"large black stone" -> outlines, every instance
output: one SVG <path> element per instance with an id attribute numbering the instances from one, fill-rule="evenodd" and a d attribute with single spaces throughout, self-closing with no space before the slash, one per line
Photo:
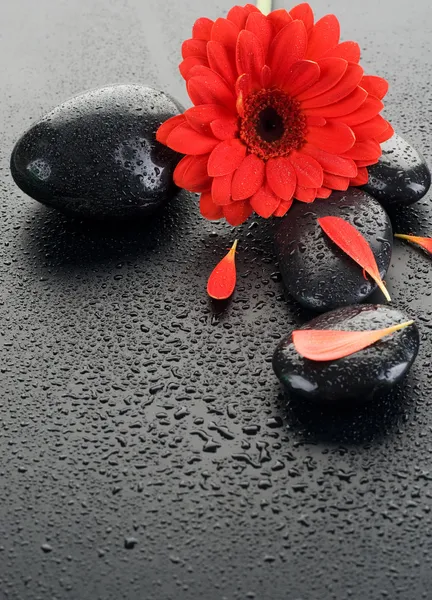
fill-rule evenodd
<path id="1" fill-rule="evenodd" d="M 365 279 L 361 268 L 329 239 L 319 225 L 317 219 L 328 215 L 342 217 L 356 227 L 368 241 L 375 256 L 381 276 L 384 277 L 389 267 L 393 245 L 393 236 L 391 223 L 387 214 L 380 204 L 365 192 L 356 188 L 349 188 L 347 192 L 334 192 L 328 200 L 318 200 L 311 204 L 296 203 L 286 216 L 281 219 L 275 219 L 275 230 L 274 241 L 280 269 L 286 288 L 293 297 L 306 308 L 323 312 L 342 306 L 360 303 L 369 297 L 377 286 L 369 277 Z"/>
<path id="2" fill-rule="evenodd" d="M 419 346 L 419 333 L 415 324 L 405 329 L 386 337 L 368 348 L 339 360 L 326 362 L 317 362 L 306 359 L 299 355 L 292 342 L 292 334 L 288 335 L 277 347 L 273 359 L 273 367 L 276 374 L 288 392 L 315 402 L 332 403 L 350 399 L 360 402 L 370 399 L 376 392 L 390 388 L 402 380 L 412 365 L 417 355 Z M 340 309 L 320 316 L 308 323 L 301 329 L 332 329 L 354 331 L 381 329 L 410 320 L 398 310 L 384 305 L 358 305 Z"/>
<path id="3" fill-rule="evenodd" d="M 126 218 L 151 214 L 167 200 L 175 189 L 172 178 L 173 172 L 180 156 L 154 140 L 156 130 L 166 119 L 179 113 L 182 107 L 164 93 L 141 85 L 115 85 L 88 92 L 73 98 L 57 107 L 29 129 L 16 144 L 11 157 L 11 169 L 14 180 L 24 192 L 43 203 L 66 212 L 86 217 L 105 218 Z"/>
<path id="4" fill-rule="evenodd" d="M 362 188 L 375 197 L 386 209 L 399 205 L 410 205 L 420 200 L 429 190 L 431 183 L 431 174 L 423 156 L 396 133 L 392 138 L 382 145 L 383 153 L 378 163 L 368 168 L 369 174 L 369 183 Z"/>

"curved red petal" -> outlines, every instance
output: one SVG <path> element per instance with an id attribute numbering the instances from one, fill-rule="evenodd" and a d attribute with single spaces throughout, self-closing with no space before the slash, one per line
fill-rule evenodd
<path id="1" fill-rule="evenodd" d="M 361 54 L 361 50 L 359 44 L 355 42 L 351 41 L 346 41 L 339 44 L 333 48 L 326 52 L 323 58 L 331 57 L 335 57 L 344 59 L 349 62 L 358 63 L 360 59 Z"/>
<path id="2" fill-rule="evenodd" d="M 273 192 L 281 199 L 288 201 L 292 199 L 297 183 L 297 179 L 295 170 L 289 159 L 284 157 L 272 158 L 266 163 L 266 176 L 267 182 Z"/>
<path id="3" fill-rule="evenodd" d="M 260 42 L 262 46 L 264 52 L 264 56 L 268 55 L 267 54 L 268 50 L 273 34 L 272 26 L 268 19 L 260 12 L 254 12 L 249 15 L 246 24 L 245 29 L 255 35 Z"/>
<path id="4" fill-rule="evenodd" d="M 323 150 L 332 154 L 337 154 L 347 152 L 355 144 L 355 137 L 353 132 L 346 124 L 336 121 L 329 121 L 322 127 L 310 127 L 307 136 L 307 142 Z"/>
<path id="5" fill-rule="evenodd" d="M 254 211 L 260 216 L 264 218 L 268 218 L 274 213 L 281 203 L 280 198 L 275 195 L 267 184 L 265 184 L 254 194 L 250 201 L 251 206 Z"/>
<path id="6" fill-rule="evenodd" d="M 352 179 L 350 183 L 351 185 L 355 186 L 366 185 L 368 182 L 369 175 L 366 167 L 362 167 L 360 168 L 359 168 L 357 177 Z"/>
<path id="7" fill-rule="evenodd" d="M 190 79 L 187 84 L 187 89 L 190 97 L 194 105 L 209 104 L 219 104 L 228 108 L 234 109 L 236 100 L 231 90 L 219 75 L 208 69 L 208 73 L 204 76 L 195 76 Z"/>
<path id="8" fill-rule="evenodd" d="M 327 106 L 307 109 L 304 112 L 307 117 L 316 116 L 321 116 L 326 119 L 340 117 L 350 113 L 359 108 L 366 100 L 368 96 L 367 92 L 359 86 L 353 92 L 341 100 Z"/>
<path id="9" fill-rule="evenodd" d="M 379 143 L 373 139 L 369 139 L 364 141 L 357 141 L 351 149 L 344 153 L 344 157 L 350 158 L 354 160 L 378 160 L 382 153 L 381 147 Z"/>
<path id="10" fill-rule="evenodd" d="M 192 128 L 186 123 L 184 123 L 177 126 L 169 135 L 166 142 L 169 147 L 177 152 L 184 154 L 198 155 L 203 154 L 208 154 L 217 146 L 218 142 L 215 138 L 200 134 Z"/>
<path id="11" fill-rule="evenodd" d="M 352 127 L 354 133 L 356 137 L 357 141 L 364 141 L 371 138 L 375 138 L 380 135 L 384 133 L 387 129 L 389 124 L 380 114 L 370 120 L 356 126 Z"/>
<path id="12" fill-rule="evenodd" d="M 219 143 L 210 155 L 208 166 L 208 173 L 210 177 L 219 177 L 234 172 L 240 165 L 242 163 L 247 151 L 246 146 L 241 143 L 238 139 L 224 141 Z"/>
<path id="13" fill-rule="evenodd" d="M 212 30 L 211 36 L 211 40 L 216 41 L 221 43 L 228 48 L 235 48 L 237 42 L 237 38 L 240 30 L 232 21 L 222 18 L 218 18 L 214 23 Z"/>
<path id="14" fill-rule="evenodd" d="M 224 206 L 230 204 L 232 201 L 231 191 L 233 174 L 232 173 L 219 177 L 213 178 L 211 190 L 213 202 L 219 206 Z"/>
<path id="15" fill-rule="evenodd" d="M 295 97 L 308 89 L 318 81 L 320 76 L 320 69 L 318 64 L 311 61 L 301 60 L 294 64 L 291 68 L 282 73 L 279 74 L 279 84 L 281 88 L 293 97 Z"/>
<path id="16" fill-rule="evenodd" d="M 201 194 L 200 201 L 200 212 L 203 217 L 209 220 L 218 220 L 223 217 L 223 213 L 222 208 L 214 204 L 212 197 L 210 192 L 206 192 Z"/>
<path id="17" fill-rule="evenodd" d="M 384 79 L 380 77 L 367 75 L 362 78 L 360 85 L 372 96 L 374 96 L 381 100 L 382 100 L 387 93 L 389 88 L 388 82 Z"/>
<path id="18" fill-rule="evenodd" d="M 330 89 L 334 86 L 341 80 L 348 68 L 348 62 L 340 58 L 327 58 L 317 61 L 320 68 L 320 76 L 318 81 L 312 86 L 297 96 L 297 100 L 301 101 L 305 101 L 309 99 L 322 94 Z"/>
<path id="19" fill-rule="evenodd" d="M 329 198 L 332 192 L 332 190 L 325 187 L 322 187 L 317 190 L 317 198 L 321 199 L 325 199 Z"/>
<path id="20" fill-rule="evenodd" d="M 382 101 L 370 95 L 366 100 L 358 109 L 347 115 L 345 115 L 340 118 L 344 123 L 350 126 L 355 126 L 370 120 L 378 114 L 384 107 Z"/>
<path id="21" fill-rule="evenodd" d="M 193 27 L 193 38 L 201 40 L 208 41 L 211 39 L 211 35 L 212 29 L 214 22 L 210 19 L 202 17 L 204 18 L 198 18 Z"/>
<path id="22" fill-rule="evenodd" d="M 183 42 L 181 51 L 183 59 L 190 57 L 198 57 L 206 59 L 207 57 L 206 49 L 207 43 L 206 41 L 195 39 L 188 39 Z"/>
<path id="23" fill-rule="evenodd" d="M 264 181 L 265 169 L 265 164 L 258 156 L 251 154 L 244 158 L 242 163 L 235 172 L 232 181 L 232 197 L 234 201 L 244 200 L 254 195 L 261 187 Z"/>
<path id="24" fill-rule="evenodd" d="M 236 60 L 238 75 L 247 74 L 251 76 L 253 82 L 260 82 L 260 75 L 265 63 L 265 57 L 262 45 L 256 36 L 249 31 L 244 30 L 240 32 L 237 40 L 236 51 Z"/>
<path id="25" fill-rule="evenodd" d="M 330 188 L 331 190 L 346 191 L 350 184 L 350 178 L 330 174 L 328 173 L 324 173 L 324 179 L 323 181 L 324 187 Z"/>
<path id="26" fill-rule="evenodd" d="M 167 145 L 167 140 L 172 131 L 178 126 L 185 123 L 185 117 L 182 113 L 182 115 L 177 115 L 170 118 L 161 125 L 158 129 L 156 133 L 156 137 L 157 141 L 163 144 Z"/>
<path id="27" fill-rule="evenodd" d="M 302 152 L 311 156 L 320 163 L 324 170 L 332 174 L 351 178 L 357 176 L 357 167 L 355 162 L 351 159 L 341 157 L 337 155 L 326 152 L 307 143 L 302 149 Z"/>
<path id="28" fill-rule="evenodd" d="M 178 164 L 174 172 L 173 178 L 176 185 L 181 188 L 194 192 L 204 192 L 210 189 L 212 181 L 207 172 L 207 166 L 209 155 L 205 155 L 201 156 L 185 156 Z"/>
<path id="29" fill-rule="evenodd" d="M 312 127 L 321 127 L 325 125 L 326 124 L 326 120 L 324 117 L 318 116 L 305 115 L 306 117 L 306 122 L 307 128 Z"/>
<path id="30" fill-rule="evenodd" d="M 309 59 L 316 60 L 323 57 L 329 50 L 333 48 L 339 43 L 340 33 L 340 25 L 338 20 L 335 15 L 329 14 L 320 19 L 313 27 L 309 35 L 309 41 L 307 53 L 307 58 Z"/>
<path id="31" fill-rule="evenodd" d="M 285 9 L 277 9 L 279 10 L 272 11 L 267 17 L 273 28 L 273 31 L 275 35 L 279 33 L 282 29 L 292 22 L 293 19 Z"/>
<path id="32" fill-rule="evenodd" d="M 355 162 L 359 170 L 362 167 L 368 167 L 376 164 L 377 163 L 377 159 L 372 159 L 374 160 L 366 160 L 362 161 L 360 160 L 356 160 Z"/>
<path id="33" fill-rule="evenodd" d="M 278 207 L 273 214 L 274 217 L 283 217 L 288 211 L 291 207 L 293 203 L 294 199 L 293 198 L 289 201 L 281 201 Z"/>
<path id="34" fill-rule="evenodd" d="M 302 100 L 302 109 L 310 109 L 318 107 L 323 107 L 341 101 L 351 94 L 357 87 L 363 75 L 363 69 L 359 65 L 352 63 L 354 64 L 349 64 L 345 73 L 339 82 L 329 90 L 321 94 L 307 100 Z M 367 96 L 367 92 L 364 91 L 364 101 Z"/>
<path id="35" fill-rule="evenodd" d="M 203 104 L 201 105 L 193 107 L 185 111 L 184 115 L 189 125 L 194 128 L 197 132 L 208 135 L 212 134 L 210 123 L 219 119 L 231 119 L 234 114 L 220 105 L 214 104 Z"/>
<path id="36" fill-rule="evenodd" d="M 229 205 L 223 207 L 223 212 L 227 222 L 233 226 L 237 226 L 243 223 L 249 218 L 253 211 L 252 207 L 250 205 L 249 201 L 236 202 Z"/>
<path id="37" fill-rule="evenodd" d="M 238 120 L 234 117 L 227 119 L 218 119 L 214 121 L 210 124 L 211 130 L 214 136 L 218 139 L 222 141 L 234 138 L 238 132 Z"/>
<path id="38" fill-rule="evenodd" d="M 305 58 L 308 40 L 305 27 L 302 21 L 297 20 L 290 23 L 278 33 L 271 43 L 267 62 L 272 72 L 272 78 L 274 82 L 278 82 L 290 66 L 296 62 Z"/>
<path id="39" fill-rule="evenodd" d="M 395 133 L 393 127 L 388 122 L 388 126 L 386 130 L 381 134 L 375 137 L 376 141 L 380 143 L 383 143 L 389 140 L 394 134 Z"/>
<path id="40" fill-rule="evenodd" d="M 294 198 L 301 202 L 308 203 L 312 203 L 316 199 L 317 193 L 317 188 L 308 188 L 297 186 L 294 194 Z"/>
<path id="41" fill-rule="evenodd" d="M 299 20 L 303 21 L 307 31 L 311 30 L 314 24 L 314 15 L 312 9 L 308 3 L 303 3 L 294 7 L 289 13 L 293 20 Z"/>
<path id="42" fill-rule="evenodd" d="M 211 41 L 207 45 L 207 57 L 210 68 L 221 76 L 229 85 L 234 85 L 237 78 L 237 73 L 235 67 L 234 57 L 230 54 L 225 46 L 219 42 Z"/>
<path id="43" fill-rule="evenodd" d="M 183 78 L 187 81 L 191 76 L 191 72 L 194 67 L 201 66 L 208 66 L 208 62 L 207 59 L 196 57 L 188 57 L 181 62 L 179 66 L 179 70 Z"/>
<path id="44" fill-rule="evenodd" d="M 318 188 L 322 186 L 323 182 L 323 169 L 320 163 L 312 157 L 295 151 L 293 151 L 290 156 L 290 160 L 294 167 L 296 173 L 298 186 L 306 188 Z"/>

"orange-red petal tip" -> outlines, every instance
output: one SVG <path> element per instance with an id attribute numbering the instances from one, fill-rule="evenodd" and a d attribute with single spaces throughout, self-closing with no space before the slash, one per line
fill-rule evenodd
<path id="1" fill-rule="evenodd" d="M 432 254 L 432 238 L 429 238 L 409 235 L 401 234 L 395 234 L 395 237 L 401 239 L 414 243 L 418 245 L 427 251 Z"/>

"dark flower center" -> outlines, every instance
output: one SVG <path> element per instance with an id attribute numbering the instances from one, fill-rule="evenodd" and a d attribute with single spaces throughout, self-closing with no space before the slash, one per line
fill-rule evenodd
<path id="1" fill-rule="evenodd" d="M 279 89 L 263 89 L 252 94 L 246 99 L 244 109 L 244 116 L 241 120 L 240 137 L 248 147 L 249 151 L 264 159 L 288 155 L 294 150 L 298 150 L 305 144 L 306 128 L 306 119 L 300 109 L 300 103 Z"/>

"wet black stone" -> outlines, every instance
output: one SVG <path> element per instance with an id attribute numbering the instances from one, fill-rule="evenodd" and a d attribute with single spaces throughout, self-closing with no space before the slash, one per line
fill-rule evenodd
<path id="1" fill-rule="evenodd" d="M 316 362 L 301 357 L 294 348 L 291 333 L 277 346 L 273 359 L 273 367 L 276 374 L 288 392 L 315 402 L 334 403 L 348 399 L 360 402 L 370 400 L 376 392 L 389 389 L 402 380 L 412 365 L 417 355 L 419 347 L 419 333 L 415 324 L 403 330 L 386 337 L 372 346 L 337 361 L 323 362 Z M 301 329 L 336 329 L 354 331 L 380 329 L 411 320 L 398 310 L 386 305 L 358 305 L 339 309 L 317 317 Z"/>
<path id="2" fill-rule="evenodd" d="M 323 312 L 342 306 L 360 303 L 369 297 L 377 287 L 373 280 L 364 278 L 361 268 L 329 239 L 318 224 L 317 219 L 326 216 L 338 216 L 348 221 L 361 232 L 370 245 L 375 256 L 381 276 L 385 276 L 390 263 L 393 245 L 393 235 L 390 219 L 380 204 L 365 192 L 356 188 L 351 188 L 346 192 L 334 192 L 328 200 L 318 200 L 311 204 L 297 202 L 285 217 L 275 220 L 275 247 L 283 280 L 288 292 L 305 307 L 312 310 Z"/>
<path id="3" fill-rule="evenodd" d="M 369 183 L 362 188 L 373 196 L 387 208 L 399 205 L 410 205 L 420 200 L 429 190 L 431 183 L 431 174 L 423 156 L 396 133 L 392 138 L 382 145 L 383 153 L 378 163 L 368 168 L 369 174 Z"/>
<path id="4" fill-rule="evenodd" d="M 159 208 L 176 190 L 171 176 L 180 156 L 155 141 L 155 134 L 160 124 L 170 117 L 179 113 L 181 106 L 164 93 L 141 85 L 115 85 L 84 93 L 60 105 L 30 128 L 16 144 L 11 157 L 11 169 L 14 180 L 25 193 L 43 203 L 68 213 L 91 218 L 125 218 L 149 215 Z"/>

